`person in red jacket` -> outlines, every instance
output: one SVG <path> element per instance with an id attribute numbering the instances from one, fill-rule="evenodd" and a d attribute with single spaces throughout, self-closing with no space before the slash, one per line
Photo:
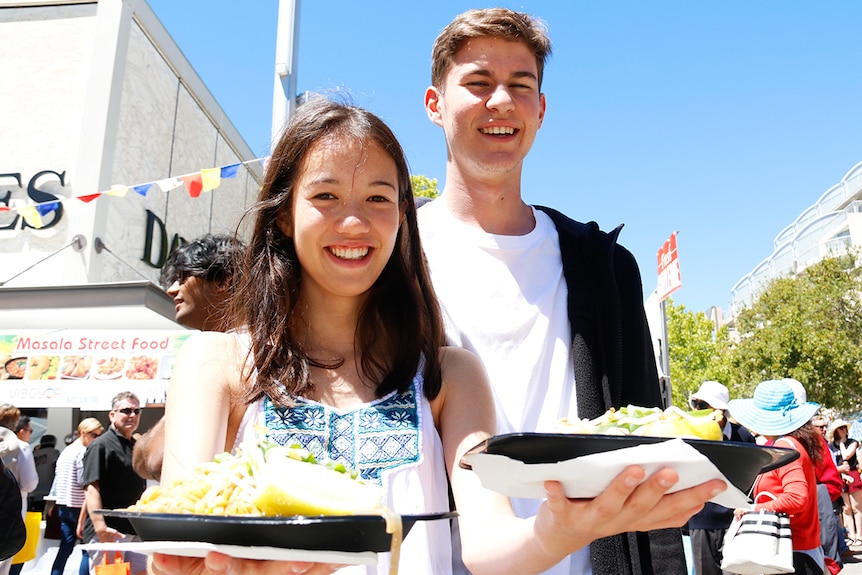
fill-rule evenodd
<path id="1" fill-rule="evenodd" d="M 821 407 L 813 402 L 798 402 L 791 387 L 785 381 L 772 380 L 759 383 L 752 398 L 731 400 L 728 405 L 731 417 L 753 432 L 766 438 L 770 445 L 792 448 L 801 454 L 797 460 L 758 476 L 753 489 L 754 511 L 764 510 L 787 513 L 790 518 L 794 570 L 794 574 L 823 575 L 826 564 L 820 537 L 820 523 L 818 513 L 816 480 L 814 468 L 822 458 L 822 438 L 809 422 Z M 746 510 L 738 508 L 736 515 L 740 518 Z M 775 499 L 758 496 L 764 493 L 771 494 Z"/>

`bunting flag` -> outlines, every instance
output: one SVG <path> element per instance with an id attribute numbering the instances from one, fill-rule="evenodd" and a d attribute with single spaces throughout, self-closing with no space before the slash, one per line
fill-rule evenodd
<path id="1" fill-rule="evenodd" d="M 73 199 L 88 203 L 104 195 L 124 197 L 131 190 L 145 198 L 154 185 L 166 193 L 184 186 L 190 197 L 195 198 L 200 197 L 201 193 L 211 191 L 219 187 L 223 179 L 235 178 L 241 166 L 260 161 L 264 166 L 268 156 L 218 167 L 201 169 L 197 172 L 129 186 L 121 184 L 112 184 L 108 190 L 90 194 L 86 194 L 24 206 L 12 207 L 5 205 L 0 205 L 0 213 L 11 211 L 16 211 L 32 227 L 37 229 L 43 226 L 43 217 L 57 209 L 61 203 Z"/>
<path id="2" fill-rule="evenodd" d="M 114 196 L 124 197 L 128 191 L 128 187 L 123 185 L 117 184 L 113 184 L 107 194 Z"/>
<path id="3" fill-rule="evenodd" d="M 40 216 L 44 216 L 55 210 L 59 207 L 59 201 L 53 201 L 40 204 L 34 206 Z"/>
<path id="4" fill-rule="evenodd" d="M 36 229 L 41 228 L 43 225 L 42 219 L 40 214 L 35 206 L 27 206 L 18 209 L 18 213 L 23 217 L 27 224 Z"/>
<path id="5" fill-rule="evenodd" d="M 226 166 L 220 168 L 220 177 L 225 179 L 232 178 L 236 177 L 238 169 L 241 164 L 239 163 Z"/>
<path id="6" fill-rule="evenodd" d="M 202 191 L 207 192 L 217 188 L 220 184 L 221 178 L 221 168 L 212 168 L 208 169 L 204 169 L 200 172 L 202 183 Z"/>
<path id="7" fill-rule="evenodd" d="M 182 180 L 190 196 L 191 197 L 196 198 L 200 196 L 203 186 L 201 173 L 181 177 Z"/>
<path id="8" fill-rule="evenodd" d="M 157 181 L 156 184 L 162 191 L 166 193 L 181 186 L 181 182 L 180 178 L 169 178 Z"/>
<path id="9" fill-rule="evenodd" d="M 141 196 L 146 197 L 149 190 L 153 183 L 147 183 L 139 185 L 133 187 L 133 190 Z"/>

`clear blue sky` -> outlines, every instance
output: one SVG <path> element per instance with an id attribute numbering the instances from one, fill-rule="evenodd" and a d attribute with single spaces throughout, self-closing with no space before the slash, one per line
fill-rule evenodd
<path id="1" fill-rule="evenodd" d="M 429 81 L 430 49 L 437 32 L 457 14 L 471 7 L 501 5 L 533 14 L 547 21 L 554 45 L 543 88 L 549 104 L 546 119 L 524 169 L 523 194 L 528 202 L 553 206 L 582 221 L 595 220 L 606 230 L 624 222 L 621 242 L 637 256 L 647 293 L 656 286 L 656 252 L 668 236 L 677 229 L 683 286 L 673 297 L 691 311 L 705 311 L 714 304 L 727 310 L 732 286 L 771 253 L 776 235 L 862 159 L 862 1 L 731 0 L 524 0 L 520 2 L 303 0 L 301 7 L 298 91 L 347 90 L 355 103 L 373 110 L 388 122 L 403 143 L 413 172 L 435 178 L 444 186 L 445 148 L 442 133 L 425 115 L 422 96 Z M 260 156 L 269 153 L 278 0 L 148 0 L 151 6 L 253 150 Z"/>

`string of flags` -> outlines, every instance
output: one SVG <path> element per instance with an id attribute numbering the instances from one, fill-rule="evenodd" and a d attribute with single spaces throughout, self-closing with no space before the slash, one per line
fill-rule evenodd
<path id="1" fill-rule="evenodd" d="M 154 186 L 166 194 L 183 186 L 191 198 L 198 198 L 203 193 L 211 191 L 219 187 L 222 179 L 236 178 L 240 166 L 258 162 L 265 162 L 269 157 L 263 157 L 218 167 L 208 168 L 187 174 L 129 186 L 120 184 L 112 184 L 109 190 L 90 194 L 73 196 L 68 198 L 61 198 L 51 201 L 15 207 L 0 205 L 0 213 L 11 212 L 16 212 L 32 227 L 38 229 L 43 226 L 42 217 L 52 212 L 58 208 L 60 203 L 75 200 L 88 203 L 104 195 L 125 197 L 129 190 L 145 197 Z"/>

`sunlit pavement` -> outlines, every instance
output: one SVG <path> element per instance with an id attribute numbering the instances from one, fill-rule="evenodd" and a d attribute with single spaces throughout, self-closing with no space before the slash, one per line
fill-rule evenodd
<path id="1" fill-rule="evenodd" d="M 844 575 L 862 575 L 862 545 L 854 545 L 850 547 L 851 554 L 844 559 L 844 567 L 840 573 Z"/>

